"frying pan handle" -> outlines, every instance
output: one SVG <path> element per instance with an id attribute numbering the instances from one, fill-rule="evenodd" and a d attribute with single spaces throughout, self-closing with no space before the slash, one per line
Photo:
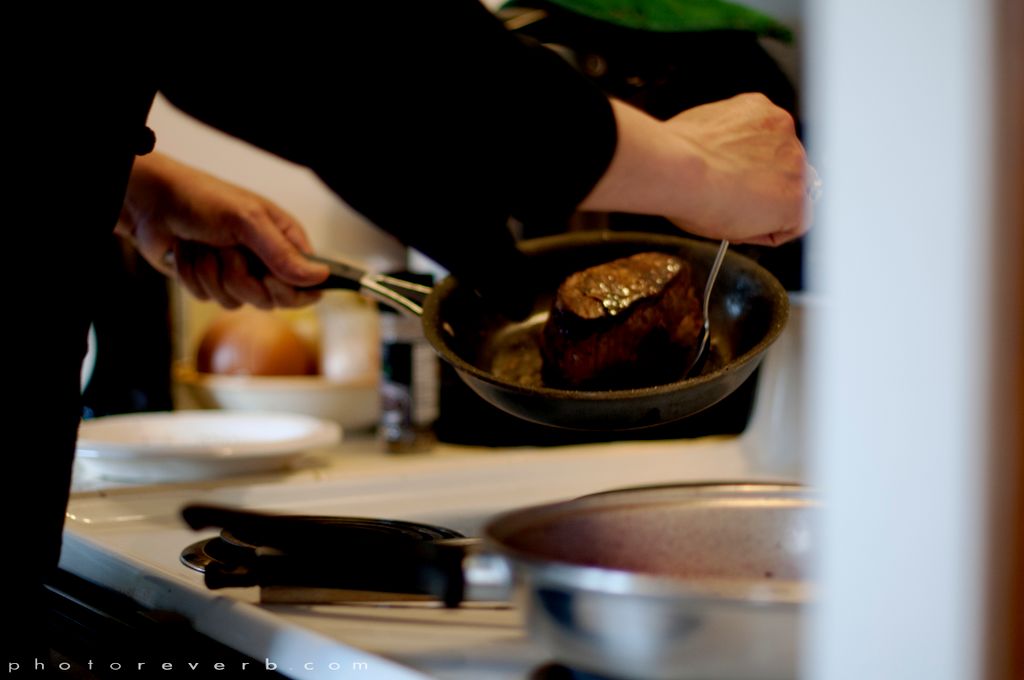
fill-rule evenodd
<path id="1" fill-rule="evenodd" d="M 307 254 L 307 259 L 327 266 L 330 272 L 326 280 L 310 289 L 335 289 L 352 290 L 391 307 L 400 313 L 418 317 L 422 316 L 424 299 L 433 291 L 430 287 L 417 284 L 393 277 L 371 273 L 353 264 L 319 256 Z"/>
<path id="2" fill-rule="evenodd" d="M 311 254 L 305 254 L 306 258 L 314 262 L 328 266 L 330 274 L 324 282 L 312 287 L 314 289 L 338 289 L 360 291 L 363 278 L 368 274 L 365 270 L 353 264 L 330 259 Z"/>
<path id="3" fill-rule="evenodd" d="M 240 536 L 258 535 L 276 548 L 288 547 L 298 545 L 318 545 L 328 537 L 334 541 L 373 540 L 374 534 L 355 522 L 324 526 L 307 522 L 300 518 L 277 515 L 210 505 L 192 504 L 182 509 L 181 516 L 191 529 L 221 528 Z"/>
<path id="4" fill-rule="evenodd" d="M 181 517 L 191 529 L 196 530 L 218 527 L 233 527 L 249 528 L 257 526 L 261 523 L 275 520 L 274 516 L 248 511 L 242 511 L 220 506 L 192 504 L 185 507 L 181 510 Z"/>
<path id="5" fill-rule="evenodd" d="M 507 600 L 511 591 L 511 571 L 502 557 L 481 552 L 479 538 L 420 538 L 415 534 L 387 532 L 364 523 L 386 522 L 390 527 L 400 523 L 383 520 L 361 520 L 357 518 L 338 518 L 338 524 L 325 525 L 308 521 L 317 518 L 269 514 L 219 506 L 195 504 L 182 509 L 182 518 L 193 530 L 219 526 L 246 542 L 249 534 L 269 542 L 249 560 L 210 563 L 203 571 L 206 585 L 211 588 L 283 585 L 410 592 L 431 594 L 452 608 L 467 600 L 486 601 Z M 453 535 L 458 533 L 443 528 L 414 525 Z M 302 558 L 288 557 L 292 547 L 303 553 Z"/>
<path id="6" fill-rule="evenodd" d="M 453 608 L 466 601 L 505 601 L 511 598 L 513 583 L 513 574 L 508 561 L 502 556 L 485 552 L 482 548 L 479 539 L 446 539 L 424 544 L 424 561 L 421 567 L 421 577 L 427 590 L 442 601 L 446 607 Z"/>

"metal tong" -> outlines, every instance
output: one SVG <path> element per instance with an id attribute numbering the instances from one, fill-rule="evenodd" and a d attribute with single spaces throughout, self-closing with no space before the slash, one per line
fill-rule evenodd
<path id="1" fill-rule="evenodd" d="M 311 261 L 326 265 L 330 271 L 329 277 L 323 282 L 313 288 L 320 289 L 336 289 L 353 290 L 405 314 L 418 317 L 422 316 L 424 299 L 433 291 L 431 287 L 414 283 L 398 278 L 369 272 L 355 265 L 319 256 L 306 254 Z"/>

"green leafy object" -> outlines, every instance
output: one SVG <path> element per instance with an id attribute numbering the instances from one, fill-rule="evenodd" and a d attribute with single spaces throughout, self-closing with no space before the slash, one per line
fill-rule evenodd
<path id="1" fill-rule="evenodd" d="M 735 30 L 748 31 L 787 42 L 792 42 L 793 36 L 791 30 L 767 15 L 749 8 L 722 0 L 546 0 L 546 2 L 593 19 L 633 29 L 660 32 L 686 32 L 724 30 Z M 511 7 L 538 6 L 528 0 L 513 0 L 505 5 Z"/>

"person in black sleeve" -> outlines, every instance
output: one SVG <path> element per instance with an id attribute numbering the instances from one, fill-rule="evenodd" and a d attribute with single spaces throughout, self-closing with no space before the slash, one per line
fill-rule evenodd
<path id="1" fill-rule="evenodd" d="M 747 243 L 778 244 L 803 232 L 805 156 L 788 115 L 754 93 L 692 109 L 663 122 L 607 97 L 549 50 L 521 42 L 475 0 L 448 0 L 442 3 L 366 2 L 305 11 L 301 17 L 246 8 L 246 16 L 204 16 L 122 17 L 110 22 L 59 15 L 21 23 L 26 51 L 8 55 L 7 102 L 9 146 L 4 157 L 15 179 L 8 192 L 6 267 L 10 337 L 8 478 L 13 481 L 10 545 L 17 546 L 19 582 L 11 616 L 19 632 L 9 649 L 28 656 L 37 649 L 41 587 L 57 564 L 80 408 L 79 373 L 91 316 L 88 281 L 114 225 L 133 237 L 147 257 L 181 277 L 191 290 L 227 304 L 299 304 L 305 295 L 295 289 L 320 282 L 327 272 L 300 257 L 306 245 L 300 229 L 257 198 L 149 152 L 154 142 L 145 120 L 158 90 L 187 114 L 315 171 L 329 187 L 372 221 L 486 291 L 490 261 L 478 255 L 509 244 L 508 219 L 562 219 L 576 209 L 662 215 L 699 235 Z M 243 250 L 257 254 L 269 274 L 257 278 L 241 266 Z"/>

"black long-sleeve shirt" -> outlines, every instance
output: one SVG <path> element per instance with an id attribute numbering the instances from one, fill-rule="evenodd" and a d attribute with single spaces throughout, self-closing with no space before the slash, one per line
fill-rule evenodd
<path id="1" fill-rule="evenodd" d="M 439 3 L 371 0 L 330 6 L 262 9 L 247 5 L 245 18 L 230 17 L 220 8 L 198 16 L 119 16 L 105 23 L 98 16 L 48 16 L 18 24 L 26 31 L 16 50 L 5 50 L 9 148 L 4 158 L 19 178 L 7 191 L 6 268 L 11 320 L 22 332 L 8 342 L 13 370 L 6 383 L 17 404 L 7 418 L 15 424 L 11 477 L 22 486 L 10 545 L 22 546 L 25 603 L 23 632 L 30 632 L 40 584 L 56 564 L 80 409 L 79 370 L 90 320 L 89 278 L 119 213 L 134 156 L 147 148 L 146 118 L 156 91 L 203 121 L 314 170 L 336 192 L 372 221 L 466 277 L 486 276 L 486 249 L 509 242 L 505 224 L 510 216 L 532 220 L 563 219 L 589 191 L 610 161 L 617 137 L 608 99 L 551 52 L 519 41 L 475 0 L 445 0 Z"/>
<path id="2" fill-rule="evenodd" d="M 607 98 L 548 49 L 524 44 L 475 0 L 448 1 L 440 3 L 345 3 L 343 22 L 310 24 L 310 20 L 270 17 L 264 35 L 278 35 L 267 44 L 244 35 L 225 42 L 220 26 L 199 24 L 190 30 L 188 48 L 164 61 L 158 86 L 173 103 L 208 123 L 312 169 L 337 193 L 372 221 L 463 275 L 487 276 L 480 255 L 497 239 L 507 239 L 504 226 L 511 215 L 526 221 L 563 220 L 587 193 L 609 162 L 615 143 L 614 121 Z"/>

